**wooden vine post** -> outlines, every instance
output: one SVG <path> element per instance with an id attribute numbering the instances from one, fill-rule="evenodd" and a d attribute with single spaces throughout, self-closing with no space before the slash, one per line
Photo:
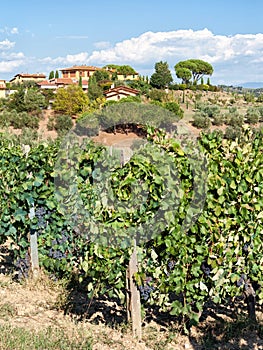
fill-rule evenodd
<path id="1" fill-rule="evenodd" d="M 37 233 L 35 230 L 32 232 L 30 232 L 30 256 L 31 268 L 33 277 L 38 277 L 39 271 L 39 266 L 38 247 L 37 237 Z M 30 209 L 29 216 L 29 217 L 31 221 L 35 216 L 35 210 L 33 205 Z"/>
<path id="2" fill-rule="evenodd" d="M 136 245 L 136 240 L 134 244 L 134 249 L 130 259 L 127 271 L 126 285 L 127 293 L 127 316 L 128 322 L 132 322 L 132 326 L 133 336 L 140 341 L 142 339 L 141 314 L 141 308 L 140 293 L 138 289 L 134 280 L 134 275 L 138 270 L 137 252 Z"/>
<path id="3" fill-rule="evenodd" d="M 29 233 L 30 248 L 29 252 L 30 258 L 31 269 L 33 277 L 38 277 L 39 271 L 39 266 L 38 247 L 37 236 L 37 232 L 34 230 Z M 33 203 L 29 211 L 29 220 L 33 220 L 35 216 L 35 210 L 34 203 Z M 30 146 L 28 145 L 23 145 L 23 151 L 26 157 L 28 157 L 28 154 L 30 150 Z"/>
<path id="4" fill-rule="evenodd" d="M 138 272 L 138 265 L 136 244 L 136 240 L 134 240 L 133 252 L 130 259 L 126 273 L 126 290 L 127 312 L 127 321 L 132 323 L 132 328 L 133 336 L 140 341 L 142 339 L 141 314 L 141 308 L 140 293 L 135 282 L 134 278 L 134 274 Z M 132 155 L 132 151 L 129 147 L 121 148 L 120 157 L 121 166 L 128 162 Z"/>

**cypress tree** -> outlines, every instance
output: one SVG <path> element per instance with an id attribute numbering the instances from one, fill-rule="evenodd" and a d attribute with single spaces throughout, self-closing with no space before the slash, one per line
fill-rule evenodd
<path id="1" fill-rule="evenodd" d="M 54 77 L 54 71 L 51 71 L 49 74 L 49 80 L 53 79 Z"/>

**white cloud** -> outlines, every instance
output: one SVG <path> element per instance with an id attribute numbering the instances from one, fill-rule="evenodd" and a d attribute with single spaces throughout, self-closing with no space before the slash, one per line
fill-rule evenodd
<path id="1" fill-rule="evenodd" d="M 108 41 L 98 41 L 100 42 L 95 42 L 94 44 L 94 48 L 95 47 L 98 49 L 108 49 L 110 46 L 110 42 Z"/>
<path id="2" fill-rule="evenodd" d="M 6 39 L 2 41 L 0 41 L 0 50 L 8 50 L 14 47 L 15 46 L 15 42 L 12 42 L 7 39 Z"/>
<path id="3" fill-rule="evenodd" d="M 19 32 L 17 27 L 14 27 L 10 28 L 6 26 L 7 27 L 1 28 L 0 29 L 0 33 L 5 33 L 7 35 L 16 34 L 20 33 Z"/>
<path id="4" fill-rule="evenodd" d="M 128 63 L 136 66 L 137 70 L 140 71 L 140 67 L 154 67 L 154 63 L 160 60 L 168 61 L 172 69 L 175 64 L 181 60 L 192 58 L 202 59 L 212 64 L 215 72 L 223 64 L 229 68 L 228 74 L 224 77 L 227 82 L 231 81 L 232 67 L 236 72 L 235 80 L 239 73 L 240 79 L 246 79 L 245 75 L 250 78 L 263 80 L 263 76 L 259 77 L 255 75 L 257 71 L 253 64 L 256 60 L 261 60 L 263 52 L 263 34 L 239 34 L 232 36 L 217 35 L 206 29 L 195 31 L 190 29 L 165 32 L 147 32 L 137 37 L 126 40 L 116 43 L 114 47 L 106 49 L 93 51 L 88 60 L 91 64 L 120 63 Z M 245 73 L 250 69 L 250 74 Z"/>
<path id="5" fill-rule="evenodd" d="M 7 39 L 0 41 L 0 72 L 3 73 L 9 73 L 16 72 L 17 74 L 17 69 L 23 65 L 27 59 L 23 53 L 24 52 L 16 52 L 12 51 L 16 43 L 11 41 Z M 11 30 L 7 27 L 3 28 L 5 29 L 0 29 L 0 33 L 10 34 L 16 34 L 18 33 L 18 29 L 14 26 Z"/>
<path id="6" fill-rule="evenodd" d="M 49 64 L 49 65 L 64 64 L 69 64 L 73 65 L 80 64 L 86 64 L 89 56 L 88 53 L 84 52 L 79 53 L 74 55 L 68 55 L 64 57 L 56 57 L 58 58 L 46 57 L 44 58 L 39 60 L 40 63 Z"/>
<path id="7" fill-rule="evenodd" d="M 233 51 L 230 46 L 228 38 L 223 36 L 215 36 L 208 29 L 198 31 L 188 30 L 182 30 L 167 32 L 148 32 L 144 33 L 138 37 L 127 40 L 117 43 L 114 47 L 104 50 L 98 51 L 94 51 L 89 60 L 92 61 L 98 61 L 102 63 L 109 61 L 109 58 L 118 62 L 129 61 L 136 63 L 141 63 L 161 59 L 166 59 L 173 56 L 175 60 L 186 59 L 190 57 L 199 57 L 197 58 L 209 57 L 214 61 L 220 59 L 225 59 L 233 55 Z"/>
<path id="8" fill-rule="evenodd" d="M 13 34 L 18 34 L 19 32 L 17 27 L 13 27 L 12 29 L 11 27 L 10 33 Z"/>
<path id="9" fill-rule="evenodd" d="M 12 53 L 5 51 L 4 51 L 0 53 L 0 58 L 3 59 L 12 60 L 21 59 L 25 59 L 25 57 L 24 53 L 20 52 L 12 52 Z"/>
<path id="10" fill-rule="evenodd" d="M 10 61 L 0 61 L 0 72 L 3 73 L 7 73 L 12 72 L 20 67 L 24 62 L 23 60 L 12 60 Z"/>
<path id="11" fill-rule="evenodd" d="M 113 45 L 106 41 L 102 41 L 94 43 L 95 50 L 89 54 L 82 45 L 83 50 L 78 53 L 55 57 L 33 58 L 26 57 L 21 53 L 12 53 L 11 51 L 15 44 L 7 39 L 0 41 L 0 60 L 2 60 L 2 68 L 5 60 L 8 61 L 5 67 L 11 67 L 13 63 L 8 63 L 9 61 L 14 62 L 14 74 L 16 74 L 17 64 L 23 61 L 25 65 L 29 66 L 32 71 L 45 71 L 50 68 L 55 69 L 68 65 L 89 64 L 97 66 L 101 66 L 108 63 L 125 64 L 129 64 L 135 68 L 140 74 L 150 76 L 154 70 L 154 64 L 160 60 L 167 61 L 174 76 L 174 65 L 180 61 L 192 58 L 202 59 L 212 64 L 214 68 L 214 72 L 210 82 L 215 83 L 219 83 L 234 84 L 245 81 L 263 81 L 263 69 L 262 65 L 263 59 L 263 34 L 238 34 L 230 36 L 213 34 L 209 29 L 195 30 L 190 29 L 188 30 L 178 30 L 166 32 L 146 32 L 138 36 L 116 43 Z M 62 38 L 74 39 L 87 38 L 86 36 L 71 36 Z M 15 26 L 12 32 L 16 32 Z"/>

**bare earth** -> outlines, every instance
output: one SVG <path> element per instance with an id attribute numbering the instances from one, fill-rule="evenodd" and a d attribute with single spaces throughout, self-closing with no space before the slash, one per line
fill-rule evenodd
<path id="1" fill-rule="evenodd" d="M 61 284 L 52 281 L 41 273 L 38 280 L 29 279 L 21 283 L 15 282 L 9 273 L 11 262 L 6 247 L 0 246 L 0 326 L 9 325 L 24 328 L 28 330 L 40 331 L 47 328 L 63 330 L 67 335 L 76 337 L 80 334 L 93 337 L 93 350 L 127 350 L 131 349 L 140 350 L 186 350 L 204 350 L 208 349 L 227 350 L 239 349 L 246 350 L 263 350 L 263 339 L 259 337 L 255 328 L 241 330 L 239 325 L 235 326 L 235 316 L 229 308 L 219 307 L 216 313 L 208 312 L 198 326 L 192 328 L 190 337 L 181 334 L 172 316 L 149 319 L 149 312 L 143 317 L 143 339 L 140 343 L 133 338 L 130 326 L 126 324 L 125 308 L 118 305 L 113 301 L 100 299 L 90 302 L 85 295 L 78 292 L 67 294 Z M 218 342 L 216 346 L 213 342 L 210 346 L 204 340 L 208 333 Z M 262 309 L 256 313 L 258 320 L 262 325 L 263 317 Z M 71 303 L 66 313 L 68 303 Z M 20 350 L 19 343 L 17 349 L 11 350 Z M 2 348 L 0 337 L 0 350 Z M 239 310 L 241 316 L 243 310 Z M 118 323 L 113 322 L 119 319 Z M 82 315 L 82 319 L 78 316 Z"/>

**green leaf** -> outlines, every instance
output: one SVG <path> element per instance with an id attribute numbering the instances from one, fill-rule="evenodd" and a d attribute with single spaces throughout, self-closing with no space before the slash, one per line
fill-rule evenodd
<path id="1" fill-rule="evenodd" d="M 236 187 L 236 183 L 235 180 L 232 180 L 229 186 L 230 186 L 231 189 L 236 189 L 237 185 Z"/>
<path id="2" fill-rule="evenodd" d="M 220 206 L 216 206 L 215 211 L 214 211 L 216 216 L 219 216 L 221 213 L 221 207 Z"/>

